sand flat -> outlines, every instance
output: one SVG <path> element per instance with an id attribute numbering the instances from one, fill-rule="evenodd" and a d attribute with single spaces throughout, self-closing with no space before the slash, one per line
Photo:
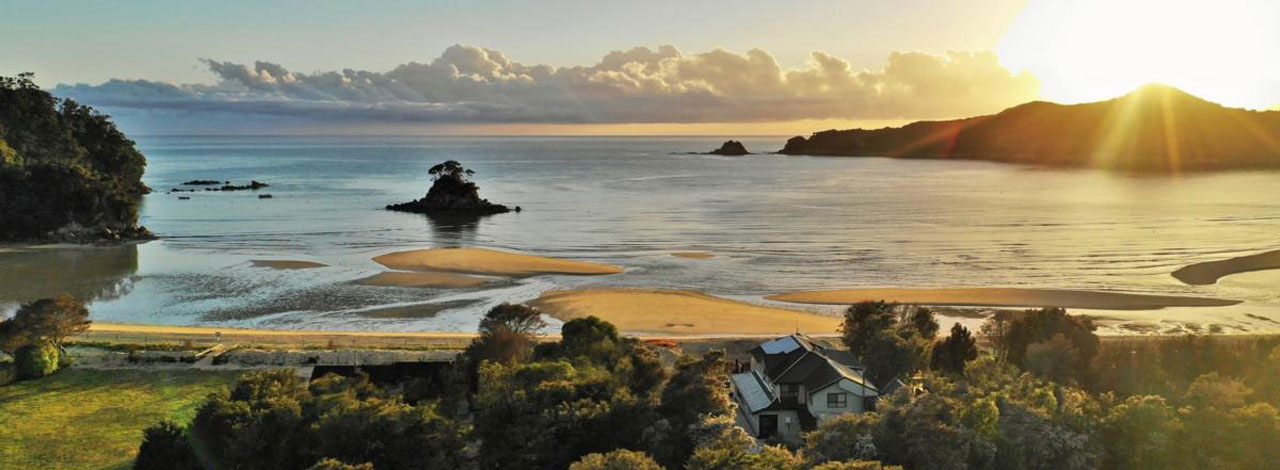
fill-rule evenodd
<path id="1" fill-rule="evenodd" d="M 251 264 L 256 267 L 263 267 L 275 269 L 288 270 L 308 269 L 315 268 L 326 267 L 327 265 L 322 263 L 310 261 L 296 260 L 250 260 Z"/>
<path id="2" fill-rule="evenodd" d="M 838 332 L 842 320 L 836 317 L 750 304 L 711 296 L 697 291 L 653 289 L 581 289 L 550 291 L 546 292 L 532 304 L 552 316 L 563 321 L 590 316 L 595 316 L 614 324 L 621 331 L 630 333 L 674 335 L 776 335 L 792 333 L 798 328 L 805 333 L 818 334 L 832 334 Z"/>
<path id="3" fill-rule="evenodd" d="M 385 272 L 354 281 L 357 284 L 369 286 L 394 287 L 434 288 L 468 288 L 481 286 L 497 281 L 494 279 L 464 274 L 444 272 Z"/>
<path id="4" fill-rule="evenodd" d="M 1053 289 L 1001 288 L 947 288 L 929 289 L 865 288 L 861 289 L 847 289 L 804 291 L 770 296 L 769 300 L 811 304 L 832 304 L 841 305 L 880 300 L 900 303 L 946 306 L 1017 307 L 1027 308 L 1054 307 L 1107 310 L 1152 310 L 1167 307 L 1214 307 L 1236 305 L 1241 301 L 1211 298 L 1134 294 L 1094 291 Z"/>
<path id="5" fill-rule="evenodd" d="M 1276 269 L 1280 269 L 1280 250 L 1275 250 L 1258 254 L 1227 259 L 1192 264 L 1181 268 L 1173 272 L 1172 276 L 1187 284 L 1194 285 L 1208 285 L 1216 283 L 1220 278 L 1233 274 Z"/>
<path id="6" fill-rule="evenodd" d="M 575 274 L 582 275 L 613 274 L 623 272 L 621 267 L 611 265 L 543 257 L 520 254 L 481 248 L 433 248 L 398 252 L 377 256 L 372 260 L 392 269 L 408 271 L 431 271 L 515 277 L 524 277 L 542 274 Z"/>
<path id="7" fill-rule="evenodd" d="M 715 255 L 710 253 L 704 252 L 674 252 L 670 254 L 676 257 L 690 259 L 710 259 L 715 257 Z"/>

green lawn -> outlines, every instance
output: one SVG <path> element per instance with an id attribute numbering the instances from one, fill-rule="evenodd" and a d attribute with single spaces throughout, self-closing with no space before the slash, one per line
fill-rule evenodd
<path id="1" fill-rule="evenodd" d="M 144 429 L 166 417 L 186 425 L 208 393 L 232 382 L 239 373 L 177 370 L 105 370 L 69 369 L 43 379 L 0 386 L 0 469 L 38 469 L 59 470 L 82 469 L 130 469 Z"/>

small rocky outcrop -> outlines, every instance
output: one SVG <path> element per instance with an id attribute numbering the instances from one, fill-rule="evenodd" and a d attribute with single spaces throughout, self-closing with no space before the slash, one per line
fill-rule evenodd
<path id="1" fill-rule="evenodd" d="M 460 163 L 450 160 L 432 167 L 429 172 L 433 179 L 433 185 L 424 197 L 414 201 L 386 206 L 387 210 L 435 215 L 488 215 L 522 210 L 518 207 L 510 208 L 504 205 L 492 203 L 479 197 L 477 185 L 469 179 L 475 172 L 464 167 Z"/>
<path id="2" fill-rule="evenodd" d="M 728 140 L 722 144 L 719 148 L 708 153 L 710 154 L 726 156 L 735 156 L 748 155 L 750 153 L 741 142 L 733 140 Z"/>

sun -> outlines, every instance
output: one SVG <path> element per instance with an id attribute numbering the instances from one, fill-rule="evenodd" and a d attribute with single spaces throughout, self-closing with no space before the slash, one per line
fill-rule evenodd
<path id="1" fill-rule="evenodd" d="M 1118 96 L 1147 83 L 1163 83 L 1229 106 L 1265 109 L 1280 103 L 1280 2 L 1272 0 L 1218 0 L 1214 1 L 1156 0 L 1032 0 L 996 49 L 1003 63 L 1014 70 L 1026 69 L 1041 79 L 1044 98 L 1067 102 L 1094 101 Z"/>

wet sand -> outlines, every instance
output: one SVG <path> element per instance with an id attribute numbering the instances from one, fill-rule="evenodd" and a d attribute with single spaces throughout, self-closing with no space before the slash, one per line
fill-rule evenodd
<path id="1" fill-rule="evenodd" d="M 794 332 L 798 328 L 805 333 L 818 334 L 832 334 L 838 332 L 841 320 L 836 317 L 750 304 L 712 296 L 693 290 L 634 289 L 582 289 L 549 291 L 531 303 L 553 317 L 565 321 L 588 316 L 595 316 L 614 324 L 621 331 L 629 333 L 668 335 L 780 335 Z"/>
<path id="2" fill-rule="evenodd" d="M 436 248 L 392 253 L 375 257 L 373 260 L 392 269 L 408 271 L 432 271 L 512 277 L 525 277 L 543 274 L 575 274 L 580 275 L 615 274 L 624 271 L 621 267 L 611 265 L 534 256 L 479 248 Z"/>
<path id="3" fill-rule="evenodd" d="M 1207 285 L 1214 284 L 1221 278 L 1229 275 L 1264 270 L 1280 269 L 1280 250 L 1276 250 L 1258 254 L 1208 262 L 1197 263 L 1186 266 L 1173 272 L 1172 276 L 1187 284 L 1194 285 Z"/>
<path id="4" fill-rule="evenodd" d="M 262 267 L 285 270 L 292 270 L 318 268 L 329 266 L 325 264 L 311 261 L 293 260 L 250 260 L 252 265 L 258 267 Z"/>
<path id="5" fill-rule="evenodd" d="M 385 272 L 354 281 L 357 284 L 370 286 L 391 287 L 438 288 L 467 288 L 476 287 L 496 282 L 496 279 L 475 276 L 463 274 L 442 272 Z"/>
<path id="6" fill-rule="evenodd" d="M 821 290 L 797 292 L 770 296 L 769 300 L 811 304 L 832 304 L 841 305 L 880 300 L 892 302 L 927 305 L 989 307 L 1013 307 L 1030 308 L 1053 307 L 1106 310 L 1152 310 L 1167 307 L 1215 307 L 1237 305 L 1240 301 L 1210 298 L 1132 294 L 1092 291 L 1048 289 L 993 288 L 898 289 L 889 288 L 870 288 L 864 289 Z"/>
<path id="7" fill-rule="evenodd" d="M 715 255 L 710 253 L 704 252 L 675 252 L 670 254 L 676 257 L 690 259 L 710 259 L 715 257 Z"/>

